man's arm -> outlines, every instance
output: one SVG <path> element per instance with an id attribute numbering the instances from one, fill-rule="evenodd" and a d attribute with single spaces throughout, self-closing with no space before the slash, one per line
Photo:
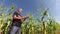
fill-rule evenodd
<path id="1" fill-rule="evenodd" d="M 22 23 L 23 21 L 22 17 L 18 16 L 18 18 L 15 14 L 13 17 L 15 19 L 17 19 L 21 20 Z"/>
<path id="2" fill-rule="evenodd" d="M 15 14 L 13 17 L 15 19 L 21 19 L 21 17 L 17 17 Z"/>
<path id="3" fill-rule="evenodd" d="M 15 14 L 13 17 L 15 19 L 19 19 L 23 22 L 24 21 L 28 18 L 28 16 L 24 16 L 20 17 L 18 14 L 18 18 Z"/>

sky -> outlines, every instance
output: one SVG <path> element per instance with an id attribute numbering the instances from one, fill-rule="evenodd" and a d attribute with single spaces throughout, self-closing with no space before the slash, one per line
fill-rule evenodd
<path id="1" fill-rule="evenodd" d="M 16 6 L 14 11 L 17 11 L 19 9 L 17 8 L 22 8 L 23 10 L 22 15 L 23 15 L 27 14 L 25 13 L 28 12 L 32 13 L 33 11 L 36 12 L 36 8 L 49 8 L 48 12 L 51 16 L 52 17 L 60 24 L 60 0 L 0 0 L 0 6 L 6 6 L 7 7 L 7 11 L 8 11 L 10 7 L 14 4 Z M 38 17 L 37 14 L 33 17 Z M 40 11 L 40 10 L 39 9 L 39 11 Z M 38 11 L 37 10 L 37 12 L 38 12 Z"/>

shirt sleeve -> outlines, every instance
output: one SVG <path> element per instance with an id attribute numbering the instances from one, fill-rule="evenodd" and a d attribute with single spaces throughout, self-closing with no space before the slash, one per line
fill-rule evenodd
<path id="1" fill-rule="evenodd" d="M 18 13 L 16 12 L 14 12 L 13 17 L 15 14 L 18 18 Z"/>

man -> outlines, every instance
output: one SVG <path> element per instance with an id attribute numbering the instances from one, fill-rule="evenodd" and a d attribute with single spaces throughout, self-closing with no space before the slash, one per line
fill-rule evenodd
<path id="1" fill-rule="evenodd" d="M 14 12 L 13 17 L 12 29 L 10 33 L 11 34 L 16 34 L 18 31 L 18 34 L 20 34 L 21 30 L 21 25 L 23 22 L 24 21 L 29 17 L 27 16 L 23 16 L 19 15 L 22 13 L 22 8 L 20 8 L 19 7 L 18 12 Z"/>

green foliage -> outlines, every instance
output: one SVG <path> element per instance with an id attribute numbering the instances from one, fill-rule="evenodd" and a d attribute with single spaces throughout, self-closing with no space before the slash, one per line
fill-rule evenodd
<path id="1" fill-rule="evenodd" d="M 10 11 L 9 15 L 7 16 L 6 17 L 6 13 L 2 13 L 5 12 L 2 7 L 1 11 L 3 11 L 0 15 L 0 32 L 1 30 L 0 34 L 4 33 L 2 34 L 8 34 L 9 33 L 9 29 L 11 25 L 12 19 L 12 13 L 15 7 L 13 6 L 12 6 L 9 11 Z"/>
<path id="2" fill-rule="evenodd" d="M 51 19 L 46 9 L 42 14 L 42 16 L 39 16 L 42 18 L 34 18 L 30 17 L 28 21 L 30 22 L 25 21 L 22 25 L 22 34 L 53 34 L 53 31 L 59 30 L 60 29 L 60 25 L 52 18 Z M 44 20 L 45 16 L 47 19 L 48 20 Z"/>
<path id="3" fill-rule="evenodd" d="M 23 22 L 21 28 L 22 28 L 21 31 L 22 34 L 53 34 L 53 31 L 59 30 L 60 29 L 60 25 L 52 18 L 50 18 L 50 16 L 47 10 L 49 9 L 45 10 L 42 12 L 40 12 L 42 15 L 39 14 L 39 16 L 42 18 L 34 18 L 32 17 L 34 13 L 33 14 L 29 14 L 29 13 L 26 15 L 30 16 L 28 20 Z M 9 28 L 11 27 L 12 19 L 12 13 L 15 7 L 14 5 L 10 8 L 9 13 L 7 16 L 5 14 L 7 13 L 2 13 L 6 11 L 2 9 L 4 8 L 0 8 L 0 11 L 4 11 L 1 13 L 0 14 L 0 34 L 4 33 L 2 34 L 8 34 L 9 32 Z M 45 19 L 46 18 L 48 19 Z"/>

